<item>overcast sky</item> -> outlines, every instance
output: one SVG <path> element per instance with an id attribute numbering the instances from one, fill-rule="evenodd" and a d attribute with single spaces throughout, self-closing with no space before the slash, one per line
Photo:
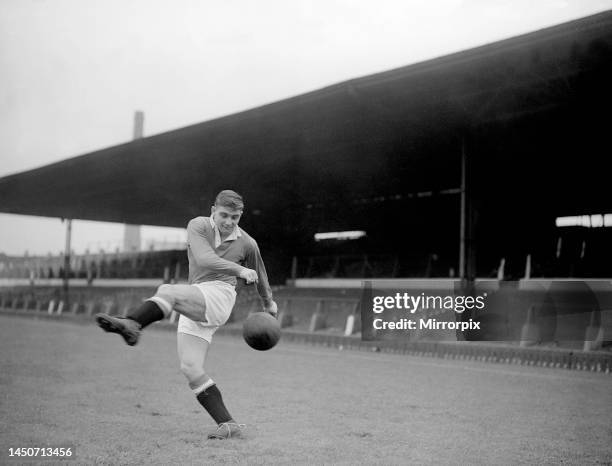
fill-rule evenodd
<path id="1" fill-rule="evenodd" d="M 1 0 L 0 11 L 0 177 L 131 140 L 134 110 L 145 111 L 145 137 L 260 105 L 349 79 L 398 67 L 480 45 L 610 9 L 612 0 L 406 0 L 402 1 L 322 0 L 225 0 Z M 0 214 L 0 251 L 13 255 L 57 253 L 63 249 L 65 228 L 60 220 Z M 73 246 L 79 253 L 86 248 L 112 250 L 121 243 L 122 226 L 75 220 L 73 227 Z M 182 234 L 170 229 L 145 229 L 142 237 L 178 240 Z"/>

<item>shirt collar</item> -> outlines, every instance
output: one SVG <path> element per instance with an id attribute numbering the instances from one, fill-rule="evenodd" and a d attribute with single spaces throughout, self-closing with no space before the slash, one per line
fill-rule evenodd
<path id="1" fill-rule="evenodd" d="M 216 224 L 213 219 L 212 214 L 209 218 L 212 227 L 215 234 L 215 248 L 219 247 L 222 242 L 220 233 L 218 228 Z M 225 241 L 233 241 L 242 236 L 239 228 L 236 224 L 231 234 L 226 237 Z"/>

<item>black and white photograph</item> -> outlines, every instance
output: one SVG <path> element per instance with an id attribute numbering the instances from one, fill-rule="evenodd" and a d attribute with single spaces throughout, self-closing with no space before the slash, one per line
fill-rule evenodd
<path id="1" fill-rule="evenodd" d="M 325 0 L 229 0 L 2 0 L 0 14 L 0 464 L 157 465 L 612 465 L 612 116 L 612 0 Z"/>

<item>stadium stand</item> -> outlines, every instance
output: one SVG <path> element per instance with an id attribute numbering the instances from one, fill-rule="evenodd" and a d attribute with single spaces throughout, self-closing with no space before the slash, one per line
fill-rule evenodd
<path id="1" fill-rule="evenodd" d="M 165 278 L 168 282 L 171 278 L 177 281 L 186 280 L 188 275 L 188 265 L 185 250 L 171 250 L 131 253 L 124 253 L 118 252 L 110 254 L 106 253 L 71 255 L 69 279 L 112 279 L 131 278 L 136 279 Z M 9 256 L 0 254 L 0 278 L 28 279 L 33 278 L 50 279 L 64 277 L 64 258 L 62 254 L 55 256 Z"/>

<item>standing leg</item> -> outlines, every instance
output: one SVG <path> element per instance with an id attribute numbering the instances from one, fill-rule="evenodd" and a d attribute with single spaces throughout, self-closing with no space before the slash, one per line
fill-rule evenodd
<path id="1" fill-rule="evenodd" d="M 232 437 L 241 437 L 241 426 L 235 422 L 225 406 L 220 392 L 214 381 L 206 374 L 205 369 L 206 356 L 209 346 L 209 342 L 202 338 L 189 334 L 178 332 L 177 337 L 177 346 L 181 370 L 187 379 L 190 387 L 196 396 L 197 400 L 211 416 L 218 425 L 217 430 L 209 435 L 209 439 L 224 439 Z"/>

